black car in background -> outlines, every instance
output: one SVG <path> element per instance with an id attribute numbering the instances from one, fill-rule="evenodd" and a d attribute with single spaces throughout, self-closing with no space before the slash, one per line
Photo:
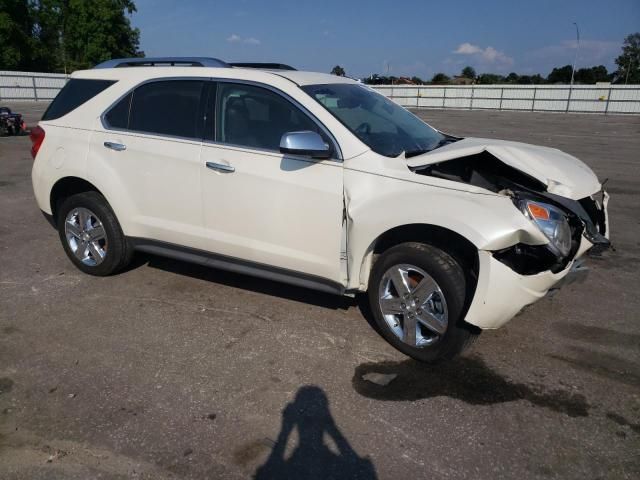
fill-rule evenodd
<path id="1" fill-rule="evenodd" d="M 0 133 L 8 135 L 17 135 L 22 134 L 26 130 L 26 126 L 21 114 L 13 113 L 10 108 L 6 107 L 0 107 Z"/>

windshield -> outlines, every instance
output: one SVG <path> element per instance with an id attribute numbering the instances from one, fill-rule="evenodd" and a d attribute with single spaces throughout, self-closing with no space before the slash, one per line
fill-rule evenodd
<path id="1" fill-rule="evenodd" d="M 325 84 L 302 86 L 303 90 L 317 101 L 342 123 L 362 141 L 374 151 L 387 157 L 396 157 L 404 152 L 407 157 L 430 151 L 446 142 L 447 138 L 402 107 L 366 86 L 350 84 Z"/>

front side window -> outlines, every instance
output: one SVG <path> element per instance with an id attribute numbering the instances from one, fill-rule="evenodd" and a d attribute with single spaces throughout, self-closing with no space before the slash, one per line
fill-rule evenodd
<path id="1" fill-rule="evenodd" d="M 267 89 L 243 84 L 221 83 L 218 86 L 217 104 L 216 141 L 242 146 L 278 151 L 282 135 L 288 132 L 309 130 L 322 134 L 316 124 L 305 114 L 290 102 L 281 96 Z"/>
<path id="2" fill-rule="evenodd" d="M 131 101 L 128 122 L 128 129 L 135 131 L 161 135 L 167 135 L 200 139 L 201 122 L 200 107 L 200 100 L 205 82 L 198 80 L 171 80 L 147 83 L 135 89 Z M 114 117 L 123 118 L 125 109 L 123 106 L 120 112 L 114 112 Z M 109 122 L 109 114 L 121 105 L 117 105 L 106 116 Z"/>
<path id="3" fill-rule="evenodd" d="M 396 157 L 404 152 L 407 157 L 426 152 L 438 147 L 446 141 L 446 137 L 400 106 L 378 93 L 364 86 L 355 84 L 326 84 L 305 86 L 301 88 L 342 123 L 364 143 L 377 153 L 390 157 Z"/>

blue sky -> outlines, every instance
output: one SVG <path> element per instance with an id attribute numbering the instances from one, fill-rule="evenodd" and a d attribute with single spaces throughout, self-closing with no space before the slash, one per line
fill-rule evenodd
<path id="1" fill-rule="evenodd" d="M 580 48 L 577 67 L 603 64 L 611 70 L 625 35 L 640 30 L 640 0 L 566 0 L 497 1 L 493 0 L 385 1 L 285 0 L 275 1 L 135 0 L 139 11 L 132 16 L 132 24 L 141 29 L 141 47 L 148 56 L 213 56 L 229 61 L 271 61 L 287 63 L 304 70 L 328 71 L 336 64 L 343 66 L 349 76 L 362 77 L 377 72 L 430 78 L 436 71 L 455 75 L 466 65 L 471 65 L 480 73 L 485 72 L 530 74 L 535 73 L 548 74 L 553 67 L 572 63 L 575 52 L 575 28 L 572 22 L 578 22 L 580 29 Z"/>

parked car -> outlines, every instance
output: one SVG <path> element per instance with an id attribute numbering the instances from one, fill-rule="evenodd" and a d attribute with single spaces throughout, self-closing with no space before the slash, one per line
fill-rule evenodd
<path id="1" fill-rule="evenodd" d="M 115 59 L 88 71 L 75 72 L 32 132 L 33 186 L 38 205 L 58 230 L 62 246 L 73 264 L 88 275 L 110 275 L 124 268 L 137 250 L 342 295 L 367 294 L 375 321 L 385 339 L 403 353 L 424 362 L 448 359 L 462 351 L 483 329 L 496 329 L 562 282 L 586 273 L 579 260 L 588 250 L 608 248 L 607 196 L 593 172 L 583 162 L 559 150 L 508 141 L 457 137 L 438 131 L 395 103 L 356 81 L 327 74 L 297 71 L 274 64 L 235 67 L 215 59 Z"/>
<path id="2" fill-rule="evenodd" d="M 9 107 L 0 107 L 0 132 L 7 135 L 17 135 L 21 134 L 26 130 L 26 126 L 21 114 L 13 113 Z"/>

